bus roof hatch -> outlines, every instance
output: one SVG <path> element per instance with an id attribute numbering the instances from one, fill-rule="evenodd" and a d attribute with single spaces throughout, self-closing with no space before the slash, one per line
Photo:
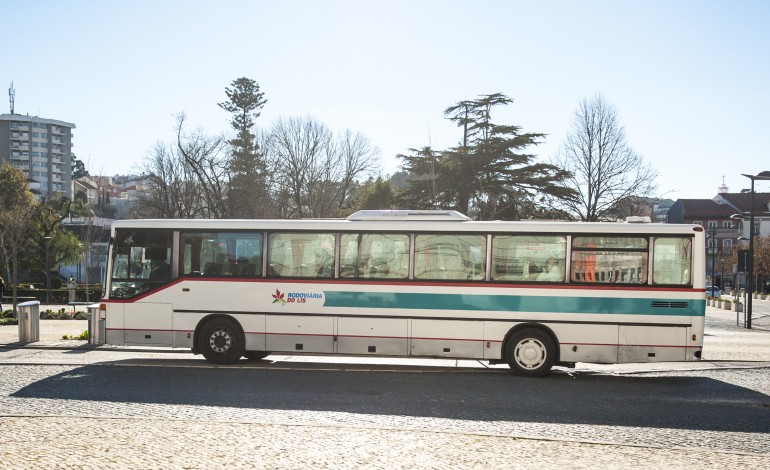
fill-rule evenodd
<path id="1" fill-rule="evenodd" d="M 471 221 L 471 218 L 456 211 L 436 210 L 360 210 L 347 217 L 347 220 L 354 221 L 363 221 L 386 220 L 391 221 L 396 220 L 437 221 Z"/>

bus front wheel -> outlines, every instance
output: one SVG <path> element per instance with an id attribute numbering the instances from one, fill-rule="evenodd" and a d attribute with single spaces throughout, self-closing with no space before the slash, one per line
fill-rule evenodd
<path id="1" fill-rule="evenodd" d="M 237 362 L 244 353 L 244 335 L 238 323 L 231 319 L 227 318 L 216 318 L 209 321 L 204 325 L 199 337 L 199 349 L 203 355 L 209 362 L 219 364 L 231 364 Z"/>
<path id="2" fill-rule="evenodd" d="M 508 341 L 506 345 L 506 359 L 509 366 L 516 375 L 538 377 L 548 374 L 555 362 L 556 348 L 553 340 L 548 334 L 541 330 L 533 328 L 527 328 L 515 333 Z"/>

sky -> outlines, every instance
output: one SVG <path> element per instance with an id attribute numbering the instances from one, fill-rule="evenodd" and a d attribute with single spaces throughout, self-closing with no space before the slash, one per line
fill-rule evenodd
<path id="1" fill-rule="evenodd" d="M 312 117 L 336 132 L 350 129 L 367 137 L 380 151 L 380 174 L 393 174 L 401 164 L 395 155 L 426 146 L 444 150 L 459 143 L 460 131 L 443 117 L 443 110 L 457 102 L 500 91 L 515 101 L 492 114 L 495 122 L 520 126 L 523 131 L 548 134 L 539 145 L 528 150 L 548 162 L 563 147 L 580 101 L 599 95 L 616 107 L 628 144 L 659 172 L 655 196 L 673 199 L 713 198 L 723 181 L 733 193 L 749 187 L 750 180 L 740 175 L 770 170 L 770 1 L 732 1 L 584 0 L 580 1 L 334 0 L 233 0 L 33 1 L 0 0 L 0 86 L 15 89 L 15 112 L 75 123 L 73 152 L 93 175 L 135 174 L 155 143 L 174 141 L 175 116 L 184 112 L 190 129 L 200 128 L 213 135 L 229 131 L 229 114 L 216 105 L 227 99 L 224 89 L 240 76 L 255 79 L 268 100 L 256 125 L 267 130 L 278 117 Z M 756 191 L 770 191 L 769 182 L 757 182 Z M 10 112 L 9 100 L 0 103 L 0 115 Z"/>

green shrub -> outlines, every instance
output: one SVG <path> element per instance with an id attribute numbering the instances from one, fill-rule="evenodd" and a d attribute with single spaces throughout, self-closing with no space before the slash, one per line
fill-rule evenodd
<path id="1" fill-rule="evenodd" d="M 55 319 L 59 320 L 64 319 L 72 319 L 73 315 L 69 312 L 68 312 L 66 308 L 62 308 L 57 311 L 53 311 L 48 309 L 40 313 L 40 319 Z"/>
<path id="2" fill-rule="evenodd" d="M 64 335 L 62 336 L 62 340 L 88 340 L 88 334 L 87 330 L 83 330 L 80 335 L 76 337 L 71 335 Z"/>
<path id="3" fill-rule="evenodd" d="M 1 319 L 0 320 L 0 325 L 16 325 L 18 324 L 18 320 L 15 318 L 3 318 Z"/>

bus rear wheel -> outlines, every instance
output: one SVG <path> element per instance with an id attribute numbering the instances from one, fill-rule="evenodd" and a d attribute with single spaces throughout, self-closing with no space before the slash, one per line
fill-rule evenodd
<path id="1" fill-rule="evenodd" d="M 244 353 L 244 336 L 240 327 L 236 321 L 228 318 L 216 318 L 207 322 L 202 329 L 199 338 L 199 349 L 203 355 L 209 362 L 217 364 L 231 364 L 237 362 Z"/>
<path id="2" fill-rule="evenodd" d="M 515 333 L 506 344 L 506 359 L 509 366 L 516 375 L 536 377 L 541 377 L 549 373 L 555 362 L 556 352 L 556 347 L 551 337 L 542 330 L 534 328 L 527 328 Z"/>

